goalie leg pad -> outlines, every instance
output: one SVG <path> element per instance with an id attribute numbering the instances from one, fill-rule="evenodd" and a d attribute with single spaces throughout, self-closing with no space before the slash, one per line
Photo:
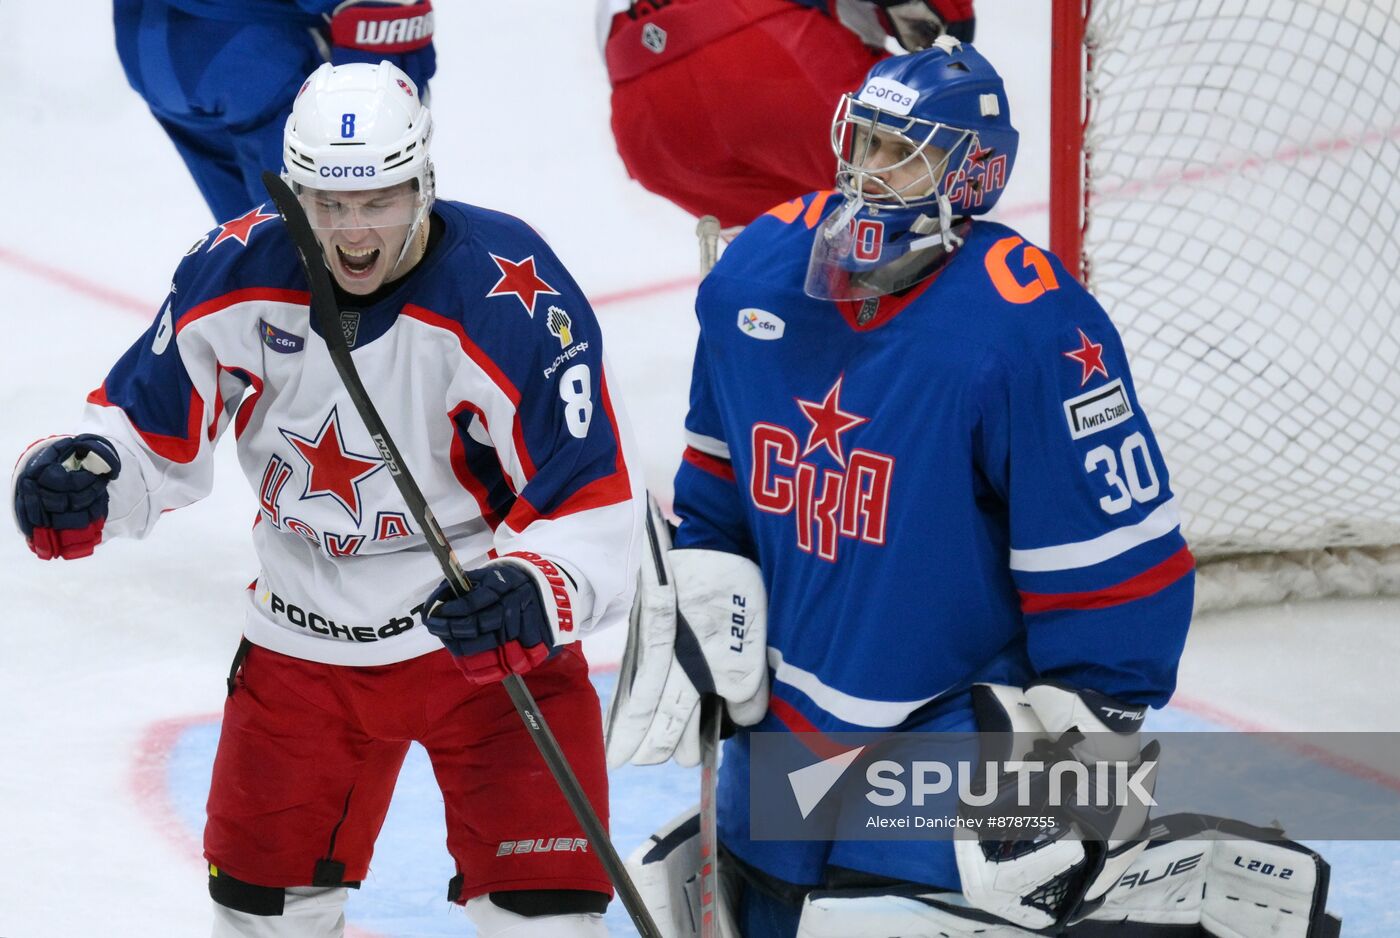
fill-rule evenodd
<path id="1" fill-rule="evenodd" d="M 650 910 L 663 938 L 698 938 L 700 931 L 698 916 L 700 856 L 699 814 L 697 806 L 683 812 L 661 828 L 626 859 L 625 865 L 646 907 Z M 734 914 L 740 882 L 733 872 L 721 866 L 719 889 L 715 904 L 718 938 L 738 938 L 739 933 Z"/>
<path id="2" fill-rule="evenodd" d="M 250 912 L 228 907 L 219 896 L 215 896 L 212 938 L 342 938 L 345 927 L 344 907 L 348 893 L 346 887 L 325 887 L 307 886 L 274 890 L 282 896 L 281 910 L 274 912 Z"/>
<path id="3" fill-rule="evenodd" d="M 961 894 L 926 890 L 916 886 L 891 891 L 860 890 L 846 891 L 817 891 L 808 895 L 803 907 L 796 938 L 849 938 L 854 935 L 871 938 L 1027 938 L 1035 934 L 970 908 Z"/>
<path id="4" fill-rule="evenodd" d="M 1253 938 L 1264 934 L 1278 938 L 1335 938 L 1340 922 L 1325 912 L 1330 866 L 1318 854 L 1292 841 L 1259 840 L 1249 835 L 1258 831 L 1237 822 L 1197 815 L 1174 815 L 1154 821 L 1153 834 L 1166 830 L 1178 836 L 1195 829 L 1186 839 L 1153 842 L 1108 893 L 1102 906 L 1084 924 L 1085 935 L 1110 934 L 1088 927 L 1094 923 L 1115 923 L 1131 921 L 1181 927 L 1183 935 L 1205 934 L 1211 938 Z M 1240 839 L 1218 839 L 1223 835 Z"/>

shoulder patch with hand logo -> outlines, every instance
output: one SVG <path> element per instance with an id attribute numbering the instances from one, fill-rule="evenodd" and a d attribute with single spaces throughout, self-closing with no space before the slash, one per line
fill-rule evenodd
<path id="1" fill-rule="evenodd" d="M 572 320 L 565 310 L 558 306 L 552 305 L 548 307 L 547 327 L 549 331 L 559 341 L 561 348 L 566 348 L 573 342 L 572 331 Z"/>

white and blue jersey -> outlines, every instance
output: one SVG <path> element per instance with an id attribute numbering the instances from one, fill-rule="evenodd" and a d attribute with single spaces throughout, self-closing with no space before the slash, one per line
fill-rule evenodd
<path id="1" fill-rule="evenodd" d="M 165 511 L 188 505 L 211 490 L 214 446 L 230 428 L 257 506 L 253 536 L 262 569 L 248 595 L 246 633 L 255 643 L 286 654 L 335 664 L 378 666 L 443 647 L 422 625 L 421 604 L 443 576 L 334 368 L 326 344 L 310 321 L 306 280 L 280 218 L 265 205 L 210 232 L 187 252 L 156 321 L 91 395 L 82 430 L 107 436 L 120 451 L 123 472 L 112 484 L 107 533 L 144 537 Z M 357 307 L 342 297 L 341 325 L 369 394 L 464 567 L 509 553 L 537 554 L 560 565 L 573 581 L 571 623 L 579 633 L 624 616 L 630 604 L 640 541 L 641 476 L 622 406 L 610 388 L 598 324 L 583 293 L 544 242 L 523 222 L 502 214 L 439 200 L 429 254 L 405 277 Z"/>
<path id="2" fill-rule="evenodd" d="M 700 332 L 686 426 L 688 448 L 676 479 L 677 546 L 721 549 L 746 555 L 760 564 L 769 596 L 768 647 L 773 699 L 760 730 L 972 729 L 968 689 L 975 681 L 1018 685 L 1048 678 L 1136 703 L 1163 705 L 1171 694 L 1192 608 L 1194 562 L 1180 532 L 1166 467 L 1137 397 L 1118 334 L 1101 307 L 1054 259 L 1003 225 L 969 222 L 965 243 L 935 275 L 905 294 L 856 304 L 808 298 L 802 286 L 816 227 L 841 197 L 819 192 L 776 208 L 755 222 L 731 245 L 699 291 Z M 815 884 L 824 858 L 747 840 L 747 754 L 742 735 L 727 748 L 720 794 L 722 839 L 741 857 L 790 882 Z M 839 865 L 956 888 L 950 851 L 930 862 L 847 858 Z M 874 853 L 942 852 L 947 844 L 869 844 Z"/>

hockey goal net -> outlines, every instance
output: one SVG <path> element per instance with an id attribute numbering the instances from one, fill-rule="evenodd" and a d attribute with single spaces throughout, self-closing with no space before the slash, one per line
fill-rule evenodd
<path id="1" fill-rule="evenodd" d="M 1186 535 L 1203 564 L 1198 609 L 1324 595 L 1400 594 L 1400 0 L 1054 0 L 1051 246 L 1101 300 L 1124 334 L 1141 399 L 1158 433 L 1181 502 Z"/>

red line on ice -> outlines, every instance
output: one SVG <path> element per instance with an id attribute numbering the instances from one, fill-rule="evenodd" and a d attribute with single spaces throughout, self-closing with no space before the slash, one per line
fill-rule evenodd
<path id="1" fill-rule="evenodd" d="M 0 263 L 52 284 L 116 307 L 126 312 L 136 313 L 146 317 L 153 317 L 158 304 L 144 301 L 90 280 L 76 273 L 43 262 L 4 247 L 0 245 Z"/>
<path id="2" fill-rule="evenodd" d="M 106 286 L 77 273 L 49 264 L 0 245 L 0 264 L 40 280 L 143 318 L 153 318 L 159 307 L 159 297 L 148 301 Z M 700 279 L 697 275 L 662 280 L 625 289 L 593 294 L 589 299 L 596 308 L 696 288 Z"/>
<path id="3" fill-rule="evenodd" d="M 1354 137 L 1339 137 L 1300 145 L 1290 144 L 1269 155 L 1249 155 L 1236 160 L 1224 161 L 1209 167 L 1191 167 L 1171 172 L 1150 180 L 1132 180 L 1099 192 L 1099 198 L 1106 200 L 1124 199 L 1149 191 L 1165 189 L 1182 182 L 1190 183 L 1233 175 L 1265 165 L 1293 162 L 1329 153 L 1342 152 L 1400 137 L 1400 125 L 1386 129 L 1375 129 Z M 152 317 L 158 304 L 125 294 L 66 269 L 46 263 L 0 245 L 0 264 L 50 283 L 145 317 Z M 594 306 L 605 306 L 693 288 L 700 282 L 698 275 L 671 278 L 629 288 L 594 294 L 590 299 Z M 1010 220 L 1048 213 L 1049 203 L 1042 201 L 1009 206 L 993 215 L 996 220 Z"/>
<path id="4" fill-rule="evenodd" d="M 1216 723 L 1230 730 L 1245 733 L 1266 733 L 1277 736 L 1280 744 L 1309 760 L 1362 780 L 1370 782 L 1392 791 L 1400 792 L 1400 777 L 1361 762 L 1339 755 L 1317 745 L 1293 738 L 1282 731 L 1238 716 L 1218 706 L 1176 694 L 1168 706 Z"/>
<path id="5" fill-rule="evenodd" d="M 203 862 L 201 844 L 175 811 L 168 787 L 168 768 L 172 750 L 184 734 L 194 726 L 219 721 L 219 714 L 206 714 L 197 716 L 173 718 L 157 721 L 147 727 L 137 747 L 137 753 L 129 777 L 129 787 L 137 804 L 152 825 L 179 854 Z"/>

